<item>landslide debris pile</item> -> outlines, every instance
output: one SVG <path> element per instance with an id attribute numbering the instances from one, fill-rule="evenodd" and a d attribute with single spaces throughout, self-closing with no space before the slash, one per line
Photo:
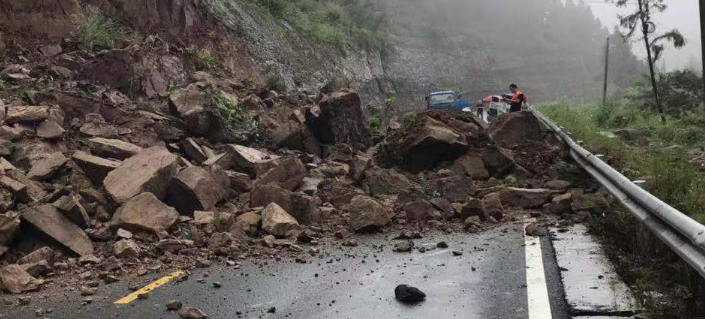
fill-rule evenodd
<path id="1" fill-rule="evenodd" d="M 58 282 L 79 285 L 82 296 L 96 293 L 95 287 L 120 280 L 125 275 L 139 276 L 175 267 L 189 269 L 219 263 L 234 266 L 242 259 L 319 253 L 313 245 L 328 240 L 354 246 L 356 233 L 402 230 L 401 240 L 413 237 L 410 232 L 432 227 L 450 231 L 476 232 L 495 222 L 516 219 L 526 209 L 578 218 L 591 208 L 590 195 L 559 179 L 572 169 L 562 161 L 559 144 L 543 131 L 531 113 L 508 114 L 489 127 L 470 114 L 440 111 L 420 113 L 411 125 L 392 133 L 378 145 L 374 145 L 359 95 L 349 89 L 318 96 L 280 93 L 251 83 L 197 71 L 188 71 L 188 85 L 167 88 L 157 80 L 135 93 L 105 81 L 90 81 L 80 73 L 109 78 L 110 67 L 124 62 L 125 50 L 113 50 L 92 57 L 80 51 L 64 53 L 59 44 L 8 57 L 0 66 L 4 87 L 0 96 L 0 290 L 15 294 L 38 290 Z M 134 47 L 131 54 L 148 56 L 155 52 Z"/>

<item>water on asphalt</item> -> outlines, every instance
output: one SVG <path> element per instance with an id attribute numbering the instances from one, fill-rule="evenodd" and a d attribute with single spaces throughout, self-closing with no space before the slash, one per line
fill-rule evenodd
<path id="1" fill-rule="evenodd" d="M 359 247 L 343 247 L 337 242 L 319 246 L 321 252 L 316 256 L 307 255 L 305 265 L 292 260 L 245 262 L 239 268 L 216 266 L 203 270 L 196 270 L 187 281 L 169 283 L 152 292 L 148 300 L 137 300 L 127 305 L 116 306 L 111 303 L 131 292 L 127 289 L 129 280 L 101 287 L 94 303 L 82 306 L 76 289 L 75 295 L 49 294 L 23 308 L 14 308 L 4 313 L 3 318 L 36 318 L 35 309 L 51 310 L 50 318 L 179 318 L 176 313 L 166 311 L 165 303 L 170 300 L 177 300 L 202 310 L 211 318 L 500 318 L 527 318 L 526 281 L 522 224 L 501 226 L 479 234 L 426 234 L 424 238 L 415 240 L 416 246 L 435 247 L 436 243 L 444 240 L 450 247 L 446 249 L 432 249 L 422 253 L 416 250 L 410 253 L 393 252 L 394 241 L 391 235 L 379 235 L 359 236 Z M 418 287 L 427 294 L 426 300 L 416 305 L 408 305 L 398 302 L 394 296 L 394 289 L 399 283 Z M 221 282 L 222 288 L 213 288 L 213 282 Z M 455 256 L 452 251 L 462 251 L 462 256 Z"/>

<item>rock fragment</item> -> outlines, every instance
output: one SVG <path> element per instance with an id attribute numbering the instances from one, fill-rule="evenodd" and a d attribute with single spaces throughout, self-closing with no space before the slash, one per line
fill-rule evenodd
<path id="1" fill-rule="evenodd" d="M 138 154 L 123 161 L 121 165 L 109 173 L 103 181 L 103 185 L 113 200 L 119 203 L 124 203 L 133 197 L 141 193 L 146 192 L 152 193 L 158 199 L 162 199 L 166 196 L 170 181 L 176 173 L 178 157 L 162 147 L 153 147 L 143 150 Z"/>
<path id="2" fill-rule="evenodd" d="M 157 199 L 154 194 L 145 192 L 138 195 L 123 204 L 115 213 L 110 223 L 112 228 L 119 228 L 143 230 L 149 231 L 155 233 L 159 233 L 168 229 L 178 220 L 179 214 L 175 209 L 166 205 Z"/>
<path id="3" fill-rule="evenodd" d="M 397 286 L 394 291 L 396 299 L 402 302 L 407 303 L 417 303 L 422 301 L 426 298 L 426 294 L 417 288 L 403 284 Z"/>
<path id="4" fill-rule="evenodd" d="M 262 212 L 262 229 L 279 238 L 291 237 L 293 235 L 297 236 L 300 229 L 299 223 L 281 207 L 275 203 L 270 203 Z"/>
<path id="5" fill-rule="evenodd" d="M 350 212 L 350 223 L 354 230 L 358 232 L 364 232 L 375 231 L 385 226 L 391 221 L 391 217 L 387 209 L 375 200 L 367 196 L 359 195 L 352 199 L 348 207 L 348 211 Z"/>
<path id="6" fill-rule="evenodd" d="M 79 255 L 88 255 L 93 253 L 93 245 L 91 241 L 83 230 L 72 222 L 62 214 L 53 205 L 42 205 L 27 209 L 22 214 L 22 218 L 34 226 L 39 230 Z"/>

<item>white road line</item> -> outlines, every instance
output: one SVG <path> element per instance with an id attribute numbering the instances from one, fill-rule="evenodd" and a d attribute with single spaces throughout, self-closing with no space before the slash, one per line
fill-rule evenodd
<path id="1" fill-rule="evenodd" d="M 526 269 L 527 292 L 528 304 L 528 319 L 548 319 L 552 318 L 551 310 L 543 265 L 541 245 L 539 237 L 527 236 L 525 232 L 525 247 Z"/>

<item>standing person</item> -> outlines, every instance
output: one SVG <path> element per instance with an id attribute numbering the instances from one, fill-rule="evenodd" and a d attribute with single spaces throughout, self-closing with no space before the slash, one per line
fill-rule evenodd
<path id="1" fill-rule="evenodd" d="M 516 112 L 520 112 L 522 109 L 522 105 L 527 102 L 527 100 L 523 92 L 519 90 L 517 85 L 512 83 L 510 86 L 510 90 L 513 95 L 510 99 L 504 98 L 503 97 L 503 101 L 510 104 L 510 113 Z"/>

